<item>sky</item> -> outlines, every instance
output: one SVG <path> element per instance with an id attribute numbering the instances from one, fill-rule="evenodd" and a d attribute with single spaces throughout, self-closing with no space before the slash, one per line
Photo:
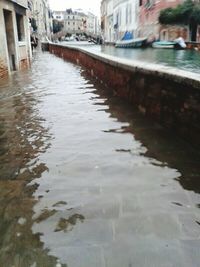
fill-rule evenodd
<path id="1" fill-rule="evenodd" d="M 102 0 L 49 0 L 50 6 L 51 9 L 54 10 L 60 11 L 65 10 L 68 8 L 76 9 L 80 8 L 86 11 L 90 11 L 95 14 L 95 15 L 100 16 L 100 1 Z"/>

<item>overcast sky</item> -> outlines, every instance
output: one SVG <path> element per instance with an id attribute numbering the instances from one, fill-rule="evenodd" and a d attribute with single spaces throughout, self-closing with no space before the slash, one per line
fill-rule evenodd
<path id="1" fill-rule="evenodd" d="M 84 10 L 93 12 L 94 14 L 99 16 L 100 14 L 100 1 L 102 0 L 49 0 L 50 6 L 52 10 L 55 10 L 60 11 L 65 10 L 68 8 L 77 9 L 79 8 L 84 9 Z"/>

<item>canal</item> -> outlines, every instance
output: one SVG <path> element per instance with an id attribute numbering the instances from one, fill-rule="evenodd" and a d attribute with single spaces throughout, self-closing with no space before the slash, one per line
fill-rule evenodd
<path id="1" fill-rule="evenodd" d="M 134 60 L 142 62 L 152 63 L 159 64 L 166 66 L 173 67 L 183 70 L 198 73 L 200 73 L 200 52 L 193 50 L 185 50 L 163 49 L 155 49 L 151 48 L 137 49 L 116 48 L 113 46 L 105 46 L 89 45 L 86 49 L 90 51 L 101 52 L 104 54 L 115 56 L 121 58 L 125 58 L 130 60 Z"/>
<path id="2" fill-rule="evenodd" d="M 174 136 L 155 123 L 148 121 L 129 105 L 123 102 L 106 89 L 103 85 L 92 79 L 80 67 L 64 61 L 48 53 L 36 53 L 31 70 L 14 73 L 9 80 L 0 81 L 0 253 L 0 266 L 5 267 L 159 267 L 173 266 L 178 267 L 199 267 L 200 251 L 200 153 L 182 140 Z"/>

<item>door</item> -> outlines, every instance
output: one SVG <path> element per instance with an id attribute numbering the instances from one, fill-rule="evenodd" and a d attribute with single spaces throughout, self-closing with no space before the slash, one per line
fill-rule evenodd
<path id="1" fill-rule="evenodd" d="M 9 61 L 9 67 L 10 71 L 15 71 L 16 69 L 16 52 L 15 41 L 14 34 L 13 19 L 12 12 L 7 10 L 4 10 L 3 13 L 4 13 L 5 29 L 6 36 L 7 46 Z"/>

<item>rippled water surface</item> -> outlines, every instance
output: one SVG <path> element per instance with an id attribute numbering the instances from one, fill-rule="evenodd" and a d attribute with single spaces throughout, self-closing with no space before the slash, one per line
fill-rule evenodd
<path id="1" fill-rule="evenodd" d="M 112 91 L 89 78 L 81 68 L 47 53 L 37 53 L 31 70 L 13 74 L 9 80 L 0 81 L 0 257 L 0 266 L 5 267 L 123 267 L 172 267 L 199 267 L 200 243 L 200 157 L 199 152 L 153 123 L 146 120 L 131 107 L 112 95 Z"/>

